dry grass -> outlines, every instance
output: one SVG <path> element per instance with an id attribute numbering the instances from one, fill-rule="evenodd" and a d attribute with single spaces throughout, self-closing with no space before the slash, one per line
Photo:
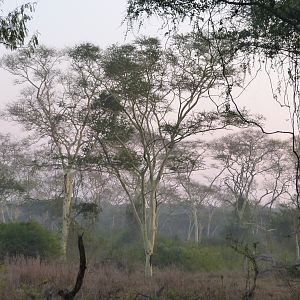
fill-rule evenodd
<path id="1" fill-rule="evenodd" d="M 148 299 L 169 299 L 176 300 L 211 299 L 230 300 L 241 299 L 245 289 L 245 278 L 243 274 L 238 272 L 208 273 L 191 273 L 183 272 L 175 268 L 170 268 L 162 270 L 156 270 L 153 279 L 145 281 L 142 269 L 138 269 L 130 273 L 116 268 L 110 265 L 103 265 L 88 265 L 83 288 L 78 294 L 76 299 L 107 299 L 141 300 Z M 77 273 L 78 265 L 59 262 L 44 262 L 37 259 L 29 259 L 20 258 L 3 263 L 0 270 L 0 300 L 46 299 L 46 294 L 61 288 L 70 288 L 74 283 Z M 293 282 L 271 277 L 266 277 L 258 279 L 258 285 L 254 299 L 299 299 L 300 282 Z"/>

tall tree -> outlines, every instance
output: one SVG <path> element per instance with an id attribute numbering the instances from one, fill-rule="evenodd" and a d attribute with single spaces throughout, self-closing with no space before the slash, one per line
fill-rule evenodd
<path id="1" fill-rule="evenodd" d="M 99 105 L 91 124 L 100 148 L 101 158 L 109 170 L 116 176 L 126 193 L 131 205 L 143 238 L 145 254 L 145 276 L 152 276 L 152 261 L 157 231 L 157 213 L 158 203 L 157 194 L 160 183 L 165 175 L 167 162 L 175 146 L 188 137 L 205 132 L 224 128 L 227 124 L 225 120 L 220 120 L 217 112 L 211 112 L 201 111 L 201 104 L 209 101 L 208 92 L 221 86 L 220 64 L 217 57 L 209 54 L 206 41 L 200 36 L 196 35 L 176 36 L 172 41 L 170 47 L 164 50 L 157 39 L 151 38 L 142 38 L 129 45 L 111 47 L 105 54 L 103 65 L 106 75 L 107 95 L 103 94 Z M 99 110 L 104 111 L 110 116 L 109 120 L 115 120 L 116 127 L 107 137 L 107 131 L 103 131 L 103 120 L 97 123 Z"/>
<path id="2" fill-rule="evenodd" d="M 243 224 L 246 210 L 252 205 L 263 204 L 261 205 L 273 204 L 274 201 L 279 200 L 282 195 L 288 192 L 290 184 L 290 178 L 285 178 L 283 172 L 284 167 L 283 160 L 286 148 L 282 142 L 268 139 L 262 132 L 249 129 L 238 133 L 232 134 L 215 141 L 210 145 L 213 152 L 214 158 L 220 162 L 223 168 L 226 167 L 226 172 L 223 177 L 224 187 L 227 192 L 227 201 L 233 206 L 239 224 Z"/>
<path id="3" fill-rule="evenodd" d="M 204 205 L 209 203 L 209 199 L 216 195 L 217 191 L 217 187 L 214 185 L 216 181 L 224 171 L 224 167 L 214 178 L 206 178 L 209 183 L 207 184 L 200 183 L 201 171 L 207 172 L 208 168 L 206 159 L 208 156 L 206 146 L 202 141 L 187 141 L 177 146 L 173 151 L 169 159 L 168 167 L 175 175 L 173 175 L 173 179 L 178 182 L 178 189 L 181 190 L 181 203 L 187 208 L 190 218 L 190 224 L 188 234 L 188 239 L 190 239 L 190 235 L 194 230 L 194 239 L 197 244 L 201 241 L 201 234 L 203 229 L 199 217 L 199 210 L 204 207 Z"/>
<path id="4" fill-rule="evenodd" d="M 29 57 L 29 50 L 22 50 L 15 54 L 6 56 L 2 60 L 2 67 L 16 77 L 17 82 L 23 86 L 19 100 L 7 106 L 6 117 L 21 124 L 40 142 L 46 144 L 48 154 L 42 163 L 51 165 L 62 170 L 63 182 L 62 186 L 64 195 L 63 206 L 62 249 L 64 257 L 66 255 L 68 235 L 70 223 L 70 209 L 73 193 L 73 179 L 82 159 L 86 145 L 91 143 L 87 137 L 89 115 L 92 101 L 101 88 L 101 74 L 95 66 L 98 58 L 98 48 L 89 44 L 85 44 L 66 51 L 58 51 L 44 47 L 36 49 L 35 53 Z"/>
<path id="5" fill-rule="evenodd" d="M 259 126 L 264 133 L 284 133 L 292 136 L 293 152 L 297 160 L 296 171 L 295 169 L 297 179 L 300 173 L 300 153 L 297 145 L 297 137 L 300 133 L 299 112 L 299 85 L 300 33 L 300 2 L 296 0 L 205 0 L 201 1 L 193 0 L 174 1 L 168 0 L 128 0 L 127 19 L 131 22 L 137 20 L 143 21 L 143 17 L 157 15 L 164 20 L 167 25 L 170 21 L 176 28 L 183 20 L 189 20 L 195 32 L 209 31 L 209 39 L 213 48 L 221 49 L 220 41 L 227 40 L 233 45 L 232 50 L 235 56 L 236 61 L 244 65 L 245 71 L 256 67 L 255 74 L 264 69 L 270 79 L 273 97 L 280 106 L 285 108 L 289 113 L 291 124 L 290 130 L 279 129 L 271 132 L 267 130 L 257 122 L 248 122 Z M 234 80 L 223 74 L 228 88 L 228 102 L 235 107 L 243 120 L 248 121 L 239 109 L 239 104 L 232 92 L 236 86 Z M 300 186 L 296 180 L 297 203 L 300 209 Z M 225 72 L 228 66 L 223 60 L 223 67 Z M 249 63 L 254 59 L 255 63 Z"/>
<path id="6" fill-rule="evenodd" d="M 0 206 L 2 221 L 3 223 L 6 222 L 6 215 L 5 208 L 10 204 L 15 203 L 23 198 L 23 196 L 28 189 L 28 185 L 29 181 L 27 174 L 26 167 L 26 163 L 28 163 L 28 160 L 26 156 L 25 149 L 27 145 L 13 141 L 9 135 L 0 135 Z"/>

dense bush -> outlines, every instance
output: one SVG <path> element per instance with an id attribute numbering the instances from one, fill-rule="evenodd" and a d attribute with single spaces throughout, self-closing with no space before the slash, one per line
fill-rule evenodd
<path id="1" fill-rule="evenodd" d="M 106 244 L 102 243 L 99 248 L 102 253 L 102 257 L 104 261 L 108 261 L 120 267 L 127 269 L 131 269 L 135 266 L 139 264 L 144 264 L 144 253 L 142 241 L 136 236 L 135 232 L 131 232 L 130 230 L 124 230 L 112 236 L 107 237 Z"/>
<path id="2" fill-rule="evenodd" d="M 91 264 L 111 264 L 121 269 L 133 270 L 136 267 L 144 264 L 144 254 L 143 245 L 141 240 L 136 233 L 126 228 L 124 230 L 110 234 L 112 233 L 93 229 L 84 229 L 84 239 L 86 255 L 88 258 Z M 77 236 L 79 229 L 73 226 L 70 231 L 68 250 L 68 260 L 71 261 L 75 259 L 76 263 L 78 260 Z"/>
<path id="3" fill-rule="evenodd" d="M 226 246 L 224 240 L 214 241 L 215 243 L 204 241 L 198 245 L 192 241 L 188 242 L 181 241 L 180 239 L 172 239 L 165 237 L 158 237 L 155 251 L 153 257 L 153 263 L 154 267 L 165 268 L 163 267 L 174 266 L 186 271 L 222 271 L 226 269 L 237 269 L 242 265 L 243 257 L 228 246 Z M 131 270 L 138 266 L 143 266 L 145 257 L 144 253 L 142 240 L 134 235 L 130 230 L 124 230 L 111 235 L 97 232 L 85 232 L 85 242 L 87 255 L 92 263 L 107 263 L 112 264 L 122 269 Z M 76 257 L 77 252 L 76 243 L 76 236 L 74 236 L 72 244 L 73 250 L 71 257 Z"/>
<path id="4" fill-rule="evenodd" d="M 178 240 L 172 240 L 164 238 L 160 238 L 157 243 L 157 245 L 153 260 L 155 266 L 163 267 L 164 266 L 174 265 L 188 271 L 215 271 L 238 268 L 241 264 L 242 258 L 230 248 L 225 246 L 212 246 L 198 245 L 193 242 L 182 242 Z"/>
<path id="5" fill-rule="evenodd" d="M 35 257 L 39 256 L 43 258 L 52 257 L 58 255 L 60 250 L 58 240 L 53 234 L 41 227 L 38 223 L 33 221 L 27 222 L 0 224 L 0 257 L 2 258 L 5 256 L 12 256 L 23 255 L 27 257 Z"/>

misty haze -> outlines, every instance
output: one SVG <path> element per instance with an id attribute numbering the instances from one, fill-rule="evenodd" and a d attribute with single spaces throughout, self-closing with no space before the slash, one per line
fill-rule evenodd
<path id="1" fill-rule="evenodd" d="M 0 300 L 41 299 L 122 299 L 126 300 L 159 299 L 181 300 L 206 299 L 300 299 L 300 151 L 299 140 L 300 118 L 299 88 L 300 34 L 300 0 L 262 0 L 245 2 L 240 0 L 156 0 L 74 1 L 14 2 L 0 1 L 0 76 L 1 80 L 0 103 Z"/>

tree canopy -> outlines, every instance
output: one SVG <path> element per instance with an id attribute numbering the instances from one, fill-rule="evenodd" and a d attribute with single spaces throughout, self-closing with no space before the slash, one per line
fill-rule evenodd
<path id="1" fill-rule="evenodd" d="M 127 18 L 131 21 L 147 16 L 157 15 L 162 18 L 167 22 L 171 22 L 175 25 L 186 19 L 190 21 L 196 30 L 202 30 L 204 22 L 209 21 L 210 29 L 216 33 L 220 37 L 230 38 L 235 43 L 237 48 L 248 51 L 253 50 L 261 50 L 269 56 L 285 51 L 299 54 L 300 22 L 300 2 L 296 0 L 203 0 L 177 0 L 173 1 L 169 0 L 128 0 L 127 14 Z"/>
<path id="2" fill-rule="evenodd" d="M 27 24 L 32 18 L 31 14 L 34 10 L 34 3 L 25 3 L 7 14 L 8 15 L 0 15 L 0 43 L 6 47 L 12 50 L 22 46 L 25 44 L 25 40 L 28 35 L 28 31 Z M 37 35 L 33 35 L 30 39 L 28 46 L 35 47 L 38 43 Z M 3 4 L 1 0 L 0 5 L 0 10 L 2 4 Z"/>

